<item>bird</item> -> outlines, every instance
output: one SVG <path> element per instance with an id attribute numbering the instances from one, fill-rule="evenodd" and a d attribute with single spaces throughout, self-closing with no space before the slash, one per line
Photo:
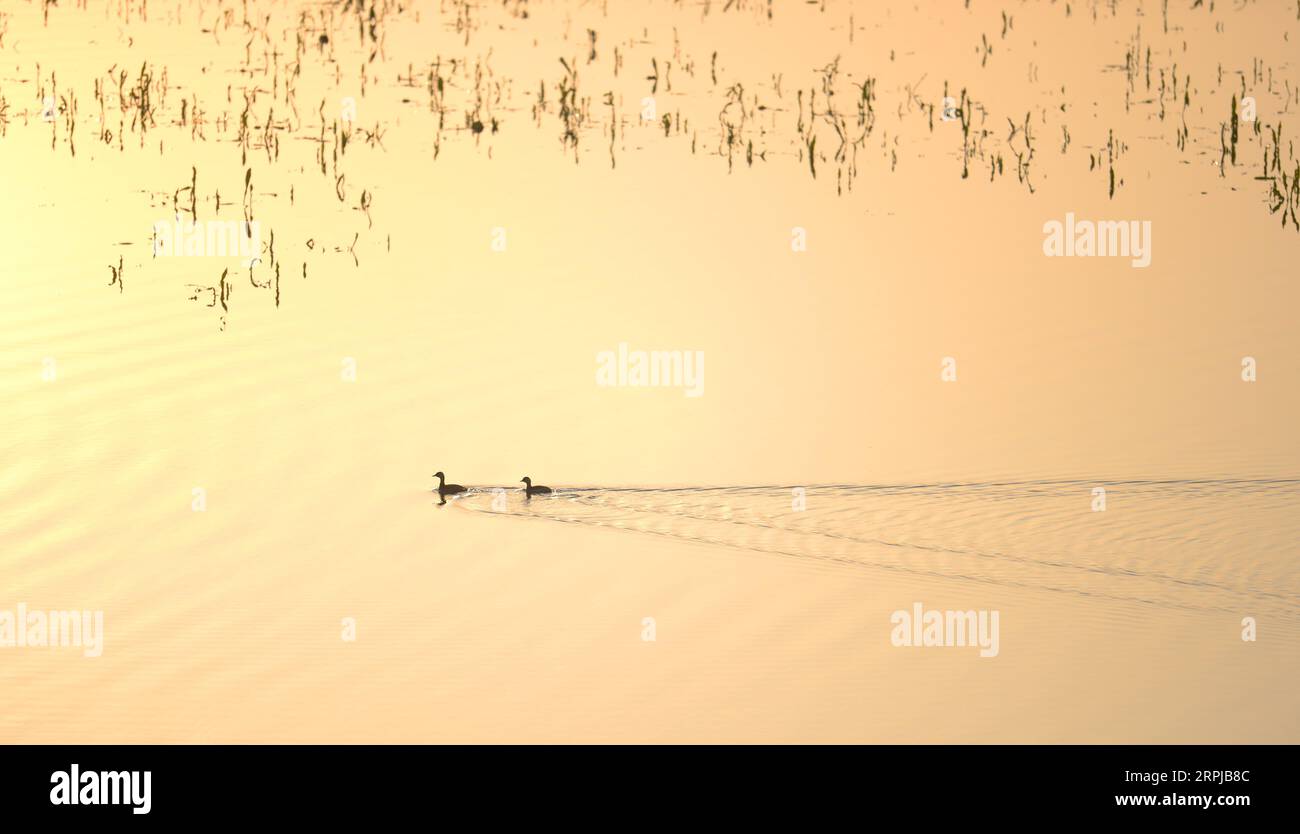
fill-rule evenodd
<path id="1" fill-rule="evenodd" d="M 533 486 L 530 478 L 526 476 L 520 481 L 526 485 L 525 489 L 526 497 L 530 498 L 535 494 L 551 494 L 552 490 L 550 487 L 541 485 Z"/>
<path id="2" fill-rule="evenodd" d="M 446 503 L 446 496 L 467 492 L 466 487 L 458 484 L 445 484 L 445 475 L 441 470 L 432 475 L 440 480 L 437 489 L 440 499 L 440 505 Z"/>

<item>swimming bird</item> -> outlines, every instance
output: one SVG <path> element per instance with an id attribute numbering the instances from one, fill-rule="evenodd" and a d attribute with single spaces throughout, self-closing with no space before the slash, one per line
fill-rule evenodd
<path id="1" fill-rule="evenodd" d="M 440 480 L 437 490 L 440 497 L 440 504 L 446 504 L 446 495 L 453 495 L 466 492 L 466 487 L 458 484 L 445 484 L 445 475 L 441 470 L 432 475 Z"/>
<path id="2" fill-rule="evenodd" d="M 530 478 L 526 476 L 520 481 L 526 484 L 525 490 L 526 497 L 530 498 L 534 494 L 551 494 L 553 490 L 549 487 L 540 485 L 538 486 L 533 486 Z"/>

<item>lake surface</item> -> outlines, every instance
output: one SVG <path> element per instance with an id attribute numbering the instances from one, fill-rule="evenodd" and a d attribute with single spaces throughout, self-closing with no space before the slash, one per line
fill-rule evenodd
<path id="1" fill-rule="evenodd" d="M 889 2 L 762 3 L 154 2 L 6 3 L 0 11 L 0 608 L 103 612 L 102 655 L 72 647 L 0 646 L 0 740 L 13 742 L 362 741 L 1300 741 L 1300 439 L 1299 305 L 1298 10 L 1285 4 L 1057 3 L 937 7 Z M 1046 257 L 1046 225 L 1067 220 L 1150 222 L 1148 267 L 1125 257 Z M 999 612 L 999 648 L 894 645 L 894 614 L 924 610 Z M 601 377 L 602 360 L 622 350 L 704 358 L 692 378 Z M 433 471 L 470 491 L 439 507 Z M 557 491 L 524 500 L 524 475 Z"/>

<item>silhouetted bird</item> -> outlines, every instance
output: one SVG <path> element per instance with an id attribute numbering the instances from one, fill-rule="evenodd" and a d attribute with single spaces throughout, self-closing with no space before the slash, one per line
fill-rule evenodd
<path id="1" fill-rule="evenodd" d="M 458 484 L 446 484 L 444 472 L 439 471 L 432 476 L 439 479 L 439 484 L 437 490 L 440 497 L 440 504 L 446 504 L 446 496 L 453 495 L 466 492 L 466 487 Z"/>
<path id="2" fill-rule="evenodd" d="M 533 486 L 530 478 L 526 476 L 520 481 L 526 484 L 525 490 L 526 497 L 530 498 L 533 494 L 551 494 L 553 490 L 549 487 L 540 485 L 538 486 Z"/>

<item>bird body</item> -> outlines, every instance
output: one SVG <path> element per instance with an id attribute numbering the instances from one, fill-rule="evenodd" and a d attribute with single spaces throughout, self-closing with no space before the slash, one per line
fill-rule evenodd
<path id="1" fill-rule="evenodd" d="M 458 484 L 445 484 L 445 474 L 440 471 L 432 475 L 440 480 L 436 491 L 440 497 L 440 503 L 446 503 L 446 496 L 463 493 L 467 491 L 466 487 Z"/>
<path id="2" fill-rule="evenodd" d="M 532 495 L 550 494 L 553 492 L 550 487 L 541 485 L 534 486 L 527 475 L 521 481 L 525 486 L 526 497 L 531 498 Z"/>

